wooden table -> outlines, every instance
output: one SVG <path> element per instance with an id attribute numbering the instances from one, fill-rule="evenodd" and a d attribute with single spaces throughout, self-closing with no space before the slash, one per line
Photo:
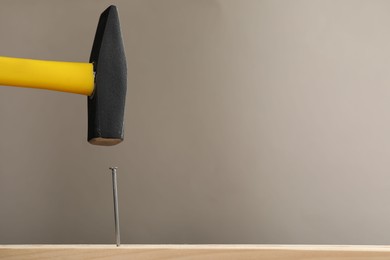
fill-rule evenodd
<path id="1" fill-rule="evenodd" d="M 340 260 L 354 259 L 365 260 L 390 260 L 390 246 L 376 246 L 318 245 L 121 245 L 119 248 L 114 245 L 0 245 L 0 259 L 77 259 L 139 259 L 143 260 L 156 259 L 183 259 L 187 260 L 200 259 L 242 259 L 299 260 L 325 259 Z"/>

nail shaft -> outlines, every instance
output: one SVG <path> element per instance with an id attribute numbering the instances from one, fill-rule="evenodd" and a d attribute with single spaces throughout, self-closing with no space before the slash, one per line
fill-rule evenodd
<path id="1" fill-rule="evenodd" d="M 113 191 L 114 209 L 115 227 L 116 246 L 119 247 L 120 245 L 120 239 L 119 220 L 119 213 L 118 202 L 117 183 L 117 167 L 110 167 L 110 168 L 112 172 L 112 179 Z"/>

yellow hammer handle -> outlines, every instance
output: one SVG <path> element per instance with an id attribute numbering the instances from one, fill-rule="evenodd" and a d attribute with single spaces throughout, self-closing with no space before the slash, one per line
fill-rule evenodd
<path id="1" fill-rule="evenodd" d="M 93 93 L 94 87 L 94 78 L 93 63 L 69 62 L 50 61 L 27 59 L 4 57 L 0 57 L 0 85 L 23 87 L 45 89 L 80 94 L 89 96 Z"/>

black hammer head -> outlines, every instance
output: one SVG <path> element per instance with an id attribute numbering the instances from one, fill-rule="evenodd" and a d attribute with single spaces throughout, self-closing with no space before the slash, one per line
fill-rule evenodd
<path id="1" fill-rule="evenodd" d="M 90 62 L 94 64 L 95 78 L 95 86 L 93 94 L 88 97 L 88 140 L 91 144 L 108 146 L 120 143 L 123 139 L 124 112 L 127 83 L 127 72 L 126 59 L 121 34 L 120 25 L 116 6 L 110 6 L 101 14 L 96 33 L 90 58 Z"/>

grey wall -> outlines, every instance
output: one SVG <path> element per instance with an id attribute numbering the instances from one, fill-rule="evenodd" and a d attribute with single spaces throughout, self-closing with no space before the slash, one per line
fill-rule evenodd
<path id="1" fill-rule="evenodd" d="M 0 87 L 0 243 L 112 243 L 114 239 L 111 184 L 108 166 L 118 166 L 122 240 L 126 243 L 259 243 L 388 244 L 390 240 L 388 221 L 390 217 L 390 1 L 309 0 L 293 1 L 176 0 L 134 1 L 27 1 L 1 0 L 0 5 L 0 55 L 53 60 L 87 61 L 100 12 L 111 3 L 118 4 L 128 60 L 128 88 L 125 142 L 115 147 L 95 147 L 86 143 L 86 97 L 40 90 Z"/>

